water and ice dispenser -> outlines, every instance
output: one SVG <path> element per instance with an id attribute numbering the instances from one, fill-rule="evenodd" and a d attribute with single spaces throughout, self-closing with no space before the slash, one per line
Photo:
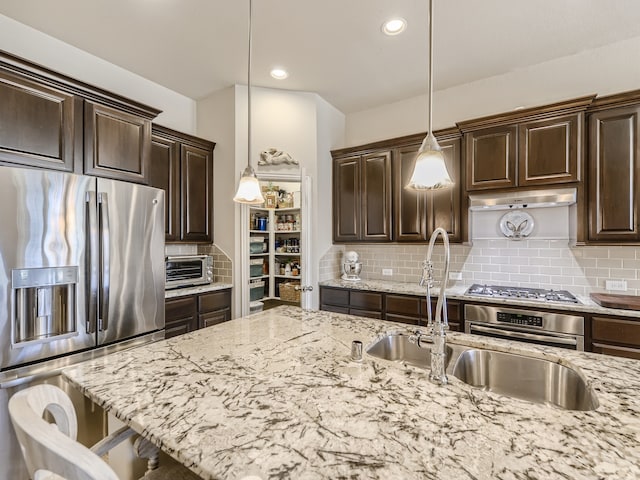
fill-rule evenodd
<path id="1" fill-rule="evenodd" d="M 42 341 L 67 335 L 76 332 L 76 299 L 78 280 L 78 267 L 59 267 L 16 269 L 12 270 L 13 314 L 13 333 L 12 344 L 18 344 Z"/>

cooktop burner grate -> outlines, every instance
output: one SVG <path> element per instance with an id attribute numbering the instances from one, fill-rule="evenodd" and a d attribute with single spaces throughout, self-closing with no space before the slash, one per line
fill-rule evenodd
<path id="1" fill-rule="evenodd" d="M 572 294 L 565 290 L 542 289 L 519 287 L 499 286 L 474 284 L 467 290 L 466 294 L 471 295 L 489 297 L 508 298 L 546 302 L 569 303 L 580 303 L 578 299 Z"/>

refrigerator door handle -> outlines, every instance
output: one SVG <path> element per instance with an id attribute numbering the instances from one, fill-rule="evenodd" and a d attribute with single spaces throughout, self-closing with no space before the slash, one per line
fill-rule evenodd
<path id="1" fill-rule="evenodd" d="M 85 213 L 87 238 L 86 247 L 87 248 L 85 260 L 85 276 L 88 280 L 85 327 L 87 333 L 95 333 L 96 327 L 98 292 L 98 283 L 99 279 L 98 272 L 98 242 L 99 240 L 96 208 L 96 193 L 92 191 L 88 191 L 85 197 Z"/>
<path id="2" fill-rule="evenodd" d="M 106 193 L 102 192 L 98 194 L 98 198 L 100 217 L 101 247 L 100 251 L 101 275 L 101 286 L 102 284 L 101 294 L 100 309 L 98 319 L 98 327 L 99 331 L 103 331 L 108 328 L 109 312 L 110 276 L 110 232 L 109 215 L 108 198 Z"/>

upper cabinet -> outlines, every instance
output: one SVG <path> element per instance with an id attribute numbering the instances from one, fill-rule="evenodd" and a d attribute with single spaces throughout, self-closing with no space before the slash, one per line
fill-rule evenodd
<path id="1" fill-rule="evenodd" d="M 414 143 L 394 149 L 393 172 L 394 240 L 400 242 L 423 242 L 428 240 L 435 229 L 440 226 L 448 232 L 450 241 L 455 242 L 461 241 L 460 220 L 460 209 L 461 177 L 460 163 L 461 155 L 461 138 L 456 128 L 448 131 L 436 132 L 438 141 L 442 149 L 448 171 L 454 183 L 453 187 L 432 192 L 418 192 L 405 189 L 404 186 L 408 184 L 414 167 L 416 156 L 422 141 L 423 136 L 416 136 Z"/>
<path id="2" fill-rule="evenodd" d="M 640 236 L 640 199 L 640 91 L 596 99 L 588 113 L 588 172 L 589 176 L 588 193 L 588 209 L 589 215 L 588 240 L 592 242 L 640 242 Z"/>
<path id="3" fill-rule="evenodd" d="M 151 165 L 150 184 L 165 191 L 165 238 L 167 242 L 208 243 L 213 242 L 213 152 L 215 143 L 153 124 L 151 148 Z"/>
<path id="4" fill-rule="evenodd" d="M 76 156 L 82 159 L 82 151 L 76 148 L 76 137 L 82 134 L 82 99 L 62 89 L 41 84 L 5 69 L 0 62 L 0 161 L 73 172 Z"/>
<path id="5" fill-rule="evenodd" d="M 342 154 L 334 152 L 333 173 L 333 237 L 335 242 L 347 242 L 390 241 L 392 236 L 391 229 L 392 202 L 391 187 L 391 151 L 387 149 L 359 154 Z"/>
<path id="6" fill-rule="evenodd" d="M 0 51 L 0 162 L 53 169 L 147 184 L 149 172 L 151 121 L 160 111 L 104 90 L 91 86 Z"/>
<path id="7" fill-rule="evenodd" d="M 84 173 L 103 177 L 123 180 L 145 184 L 149 181 L 148 177 L 151 142 L 151 120 L 110 107 L 89 101 L 85 101 L 84 124 Z"/>
<path id="8" fill-rule="evenodd" d="M 409 181 L 418 151 L 425 134 L 419 134 L 333 152 L 333 226 L 334 242 L 426 242 L 437 227 L 443 227 L 449 232 L 451 242 L 461 241 L 460 219 L 461 169 L 461 139 L 457 128 L 444 131 L 435 132 L 443 152 L 454 186 L 437 192 L 416 192 L 403 188 Z"/>
<path id="9" fill-rule="evenodd" d="M 458 123 L 459 128 L 464 134 L 466 173 L 466 190 L 471 191 L 504 188 L 539 186 L 577 182 L 581 180 L 583 157 L 582 151 L 584 112 L 593 99 L 593 95 L 561 103 Z"/>

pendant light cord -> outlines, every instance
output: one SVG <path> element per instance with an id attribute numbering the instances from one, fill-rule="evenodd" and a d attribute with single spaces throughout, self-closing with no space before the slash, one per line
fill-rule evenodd
<path id="1" fill-rule="evenodd" d="M 247 154 L 248 166 L 251 167 L 251 111 L 251 75 L 252 53 L 252 0 L 249 0 L 249 12 L 248 35 L 248 55 L 247 78 L 247 104 L 248 126 L 247 130 L 248 144 L 248 150 Z"/>
<path id="2" fill-rule="evenodd" d="M 432 123 L 432 108 L 433 86 L 433 16 L 433 0 L 429 0 L 429 16 L 428 20 L 429 38 L 428 74 L 428 81 L 429 85 L 428 92 L 428 117 L 427 134 L 431 133 Z"/>

